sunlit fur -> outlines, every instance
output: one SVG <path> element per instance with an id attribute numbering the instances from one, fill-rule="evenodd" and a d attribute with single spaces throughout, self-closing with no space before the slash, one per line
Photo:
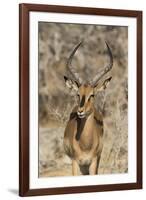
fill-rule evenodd
<path id="1" fill-rule="evenodd" d="M 102 150 L 103 142 L 102 143 L 103 131 L 103 119 L 102 114 L 97 112 L 94 106 L 94 95 L 95 89 L 93 86 L 89 85 L 81 85 L 78 89 L 77 91 L 78 105 L 74 107 L 70 115 L 70 117 L 65 130 L 64 137 L 64 148 L 66 153 L 72 160 L 72 171 L 73 175 L 77 175 L 82 174 L 82 175 L 91 174 L 97 174 L 98 172 L 98 167 Z M 70 85 L 67 84 L 68 87 L 71 88 Z M 84 98 L 82 102 L 82 100 L 83 96 Z M 74 84 L 73 81 L 72 84 Z"/>

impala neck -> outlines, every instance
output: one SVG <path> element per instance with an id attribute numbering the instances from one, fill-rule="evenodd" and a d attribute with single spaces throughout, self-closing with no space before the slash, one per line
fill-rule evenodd
<path id="1" fill-rule="evenodd" d="M 88 120 L 89 120 L 91 123 L 93 119 L 94 121 L 94 113 L 92 112 L 91 114 L 83 118 L 79 118 L 78 115 L 76 119 L 77 121 L 77 127 L 76 140 L 78 141 L 79 140 L 84 128 L 84 127 Z"/>

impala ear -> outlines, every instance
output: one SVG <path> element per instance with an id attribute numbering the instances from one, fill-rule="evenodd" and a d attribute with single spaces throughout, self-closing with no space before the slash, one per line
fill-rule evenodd
<path id="1" fill-rule="evenodd" d="M 64 79 L 67 87 L 71 90 L 78 91 L 79 86 L 77 82 L 70 79 L 65 76 L 64 75 Z"/>
<path id="2" fill-rule="evenodd" d="M 102 91 L 106 89 L 108 85 L 112 78 L 113 77 L 110 77 L 108 78 L 101 83 L 99 83 L 96 85 L 94 87 L 95 92 Z"/>

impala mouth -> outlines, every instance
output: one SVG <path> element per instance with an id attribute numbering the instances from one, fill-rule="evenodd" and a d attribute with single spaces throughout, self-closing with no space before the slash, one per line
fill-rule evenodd
<path id="1" fill-rule="evenodd" d="M 79 118 L 84 118 L 86 116 L 85 113 L 77 113 Z"/>

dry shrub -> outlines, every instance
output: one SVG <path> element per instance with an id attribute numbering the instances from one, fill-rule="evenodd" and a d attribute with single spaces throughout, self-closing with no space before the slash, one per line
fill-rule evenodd
<path id="1" fill-rule="evenodd" d="M 70 160 L 64 154 L 62 142 L 64 129 L 70 113 L 76 103 L 76 99 L 74 94 L 70 94 L 65 85 L 63 76 L 66 75 L 70 76 L 65 66 L 68 57 L 72 49 L 79 41 L 84 40 L 83 46 L 78 50 L 74 58 L 73 63 L 80 74 L 85 80 L 91 80 L 97 71 L 107 63 L 108 58 L 104 41 L 105 39 L 112 49 L 114 60 L 113 70 L 106 76 L 112 75 L 112 80 L 105 92 L 98 93 L 95 100 L 95 107 L 102 112 L 104 116 L 104 146 L 101 158 L 99 173 L 125 173 L 128 169 L 128 120 L 127 116 L 128 102 L 128 93 L 127 70 L 128 67 L 127 60 L 128 49 L 127 44 L 128 39 L 127 28 L 128 27 L 84 25 L 85 26 L 74 24 L 64 24 L 46 23 L 40 22 L 39 25 L 39 121 L 40 125 L 39 138 L 39 170 L 41 176 L 69 175 L 71 172 Z"/>

